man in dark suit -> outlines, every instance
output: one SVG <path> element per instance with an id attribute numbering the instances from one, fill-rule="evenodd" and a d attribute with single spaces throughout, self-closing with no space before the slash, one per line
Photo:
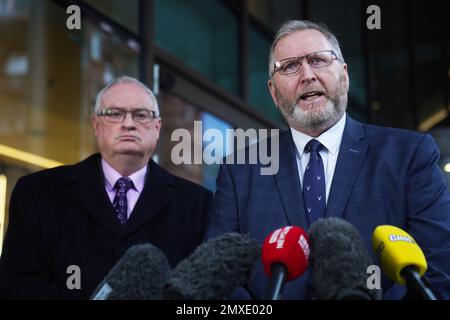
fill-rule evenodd
<path id="1" fill-rule="evenodd" d="M 450 298 L 450 196 L 442 173 L 438 165 L 439 152 L 434 140 L 428 135 L 404 130 L 361 124 L 346 114 L 349 80 L 347 70 L 337 39 L 324 26 L 306 21 L 290 21 L 281 27 L 272 45 L 269 61 L 269 89 L 274 102 L 290 125 L 290 130 L 279 134 L 279 147 L 271 153 L 279 156 L 279 171 L 271 175 L 261 175 L 262 164 L 223 164 L 218 173 L 214 212 L 210 219 L 206 239 L 228 231 L 247 233 L 262 242 L 266 236 L 276 229 L 288 225 L 296 225 L 307 229 L 317 218 L 338 217 L 346 219 L 358 230 L 374 262 L 378 263 L 373 254 L 371 237 L 375 227 L 385 224 L 398 226 L 412 235 L 423 250 L 428 262 L 427 279 L 441 298 Z M 307 272 L 298 279 L 285 285 L 283 297 L 287 299 L 311 299 L 311 275 Z M 253 279 L 237 298 L 244 298 L 247 292 L 251 298 L 262 298 L 268 281 L 261 264 L 257 264 Z M 404 288 L 394 284 L 383 276 L 382 283 L 385 299 L 398 299 L 404 296 Z"/>
<path id="2" fill-rule="evenodd" d="M 64 166 L 32 174 L 21 178 L 16 185 L 11 198 L 10 220 L 0 264 L 0 296 L 7 298 L 27 298 L 86 299 L 130 246 L 142 243 L 150 243 L 159 247 L 167 256 L 172 267 L 192 252 L 202 239 L 206 226 L 206 214 L 212 199 L 212 193 L 200 186 L 170 174 L 151 159 L 157 143 L 161 126 L 157 101 L 152 92 L 143 84 L 134 78 L 122 77 L 103 89 L 98 96 L 92 121 L 100 154 L 96 154 L 74 165 Z M 66 283 L 69 276 L 68 266 L 78 266 L 81 273 L 81 289 L 69 289 Z"/>

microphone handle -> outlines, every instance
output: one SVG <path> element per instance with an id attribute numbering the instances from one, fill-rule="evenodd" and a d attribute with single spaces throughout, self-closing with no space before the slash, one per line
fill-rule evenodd
<path id="1" fill-rule="evenodd" d="M 274 263 L 271 267 L 272 276 L 270 277 L 268 285 L 266 290 L 265 297 L 266 300 L 280 300 L 284 284 L 287 271 L 286 267 L 280 263 Z"/>
<path id="2" fill-rule="evenodd" d="M 422 298 L 426 300 L 438 300 L 434 294 L 428 286 L 424 282 L 421 278 L 415 267 L 411 266 L 406 266 L 401 272 L 405 278 L 408 291 L 412 289 L 414 291 L 419 292 Z"/>

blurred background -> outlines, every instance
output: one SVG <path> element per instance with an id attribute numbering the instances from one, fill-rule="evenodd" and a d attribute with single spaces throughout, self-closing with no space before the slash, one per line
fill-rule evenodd
<path id="1" fill-rule="evenodd" d="M 450 183 L 450 32 L 445 1 L 437 0 L 418 1 L 400 0 L 369 1 L 349 0 L 100 0 L 73 1 L 51 0 L 0 0 L 0 248 L 7 221 L 8 204 L 11 192 L 18 178 L 29 173 L 58 165 L 77 162 L 97 151 L 90 120 L 96 94 L 107 83 L 116 77 L 125 74 L 139 78 L 157 93 L 163 120 L 162 134 L 154 159 L 171 172 L 202 184 L 214 191 L 217 165 L 174 165 L 170 159 L 171 148 L 178 142 L 170 142 L 171 131 L 183 127 L 194 133 L 194 120 L 203 120 L 203 132 L 211 127 L 221 130 L 236 128 L 288 128 L 273 104 L 267 88 L 267 63 L 270 44 L 279 25 L 289 19 L 306 19 L 325 23 L 334 31 L 342 45 L 343 53 L 349 68 L 350 88 L 348 113 L 361 122 L 428 132 L 435 138 L 441 150 L 441 165 Z M 65 23 L 68 18 L 67 7 L 74 4 L 81 8 L 81 30 L 68 30 Z M 369 30 L 365 24 L 371 14 L 366 13 L 367 7 L 374 4 L 381 8 L 381 30 Z"/>

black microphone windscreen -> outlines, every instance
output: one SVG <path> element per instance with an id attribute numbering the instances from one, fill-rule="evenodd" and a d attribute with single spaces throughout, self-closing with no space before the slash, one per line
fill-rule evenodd
<path id="1" fill-rule="evenodd" d="M 211 239 L 197 247 L 191 255 L 180 263 L 174 270 L 163 291 L 163 298 L 169 300 L 220 300 L 229 298 L 237 288 L 246 284 L 252 275 L 254 264 L 260 257 L 260 253 L 261 249 L 257 241 L 246 235 L 232 233 L 228 233 L 219 237 Z"/>
<path id="2" fill-rule="evenodd" d="M 152 300 L 161 299 L 161 291 L 171 272 L 169 263 L 164 253 L 158 248 L 148 243 L 135 245 L 129 248 L 122 257 L 105 277 L 101 285 L 106 284 L 112 289 L 105 299 L 112 300 Z"/>
<path id="3" fill-rule="evenodd" d="M 381 290 L 369 290 L 367 286 L 367 280 L 368 276 L 367 271 L 368 266 L 372 264 L 370 257 L 359 233 L 351 224 L 344 220 L 339 218 L 327 218 L 316 221 L 309 229 L 310 245 L 310 265 L 312 269 L 314 294 L 314 298 L 322 300 L 339 299 L 381 299 Z"/>

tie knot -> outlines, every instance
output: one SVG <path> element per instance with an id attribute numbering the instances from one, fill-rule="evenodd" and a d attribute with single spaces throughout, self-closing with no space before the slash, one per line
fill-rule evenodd
<path id="1" fill-rule="evenodd" d="M 305 148 L 307 152 L 313 152 L 313 151 L 317 152 L 321 150 L 323 146 L 318 140 L 314 139 L 311 139 L 307 144 Z"/>
<path id="2" fill-rule="evenodd" d="M 115 189 L 119 189 L 117 190 L 122 191 L 126 192 L 131 188 L 133 187 L 133 183 L 131 179 L 127 177 L 122 177 L 118 179 L 115 185 Z"/>

